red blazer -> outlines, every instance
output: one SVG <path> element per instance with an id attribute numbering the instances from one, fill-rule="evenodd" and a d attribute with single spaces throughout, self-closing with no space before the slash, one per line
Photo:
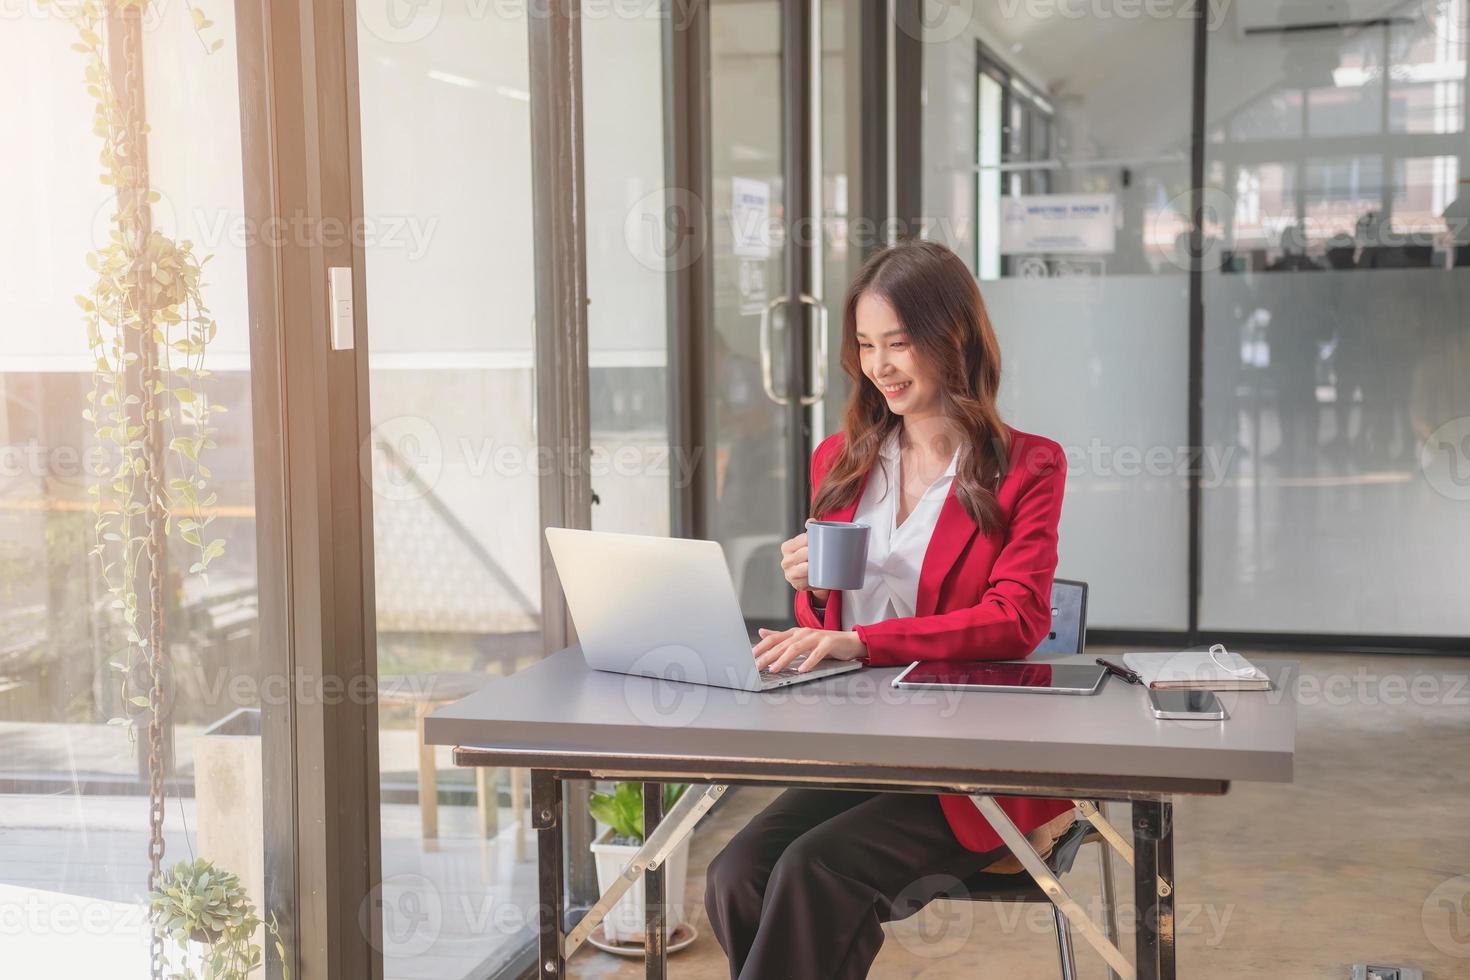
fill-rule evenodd
<path id="1" fill-rule="evenodd" d="M 1004 528 L 983 536 L 952 491 L 943 504 L 922 565 L 914 615 L 855 627 L 868 649 L 868 662 L 875 666 L 902 666 L 916 660 L 1005 660 L 1026 658 L 1048 633 L 1051 623 L 1050 591 L 1057 562 L 1058 529 L 1067 465 L 1061 446 L 1048 439 L 1012 429 L 1008 465 L 997 495 Z M 1004 845 L 968 797 L 942 794 L 940 802 L 951 828 L 965 848 L 982 853 Z M 1071 801 L 1023 797 L 997 797 L 997 801 L 1024 834 L 1073 807 Z M 819 619 L 809 591 L 800 591 L 795 600 L 796 619 L 801 626 L 842 630 L 841 592 L 832 592 Z M 812 485 L 815 491 L 835 461 L 844 437 L 840 432 L 820 443 L 812 457 Z M 846 507 L 817 517 L 850 522 L 857 508 L 857 500 Z"/>

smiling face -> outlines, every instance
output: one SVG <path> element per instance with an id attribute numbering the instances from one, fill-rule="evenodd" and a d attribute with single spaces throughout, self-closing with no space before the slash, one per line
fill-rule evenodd
<path id="1" fill-rule="evenodd" d="M 889 302 L 876 292 L 868 291 L 859 297 L 855 312 L 859 362 L 863 373 L 885 398 L 889 409 L 910 423 L 939 413 L 939 384 L 918 357 L 907 331 Z"/>

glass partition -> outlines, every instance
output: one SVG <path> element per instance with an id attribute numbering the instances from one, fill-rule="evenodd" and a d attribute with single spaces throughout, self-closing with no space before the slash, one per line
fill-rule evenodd
<path id="1" fill-rule="evenodd" d="M 1068 453 L 1069 475 L 1061 528 L 1059 575 L 1091 582 L 1090 627 L 1184 629 L 1188 618 L 1188 267 L 1177 247 L 1187 225 L 1190 119 L 1189 87 L 1194 20 L 1184 16 L 1123 18 L 1006 16 L 998 7 L 977 5 L 973 22 L 924 46 L 924 219 L 927 235 L 951 245 L 974 270 L 1003 351 L 1002 414 L 1012 426 L 1058 440 Z M 1105 29 L 1108 43 L 1094 44 L 1095 32 Z"/>
<path id="2" fill-rule="evenodd" d="M 695 461 L 671 457 L 669 450 L 667 276 L 686 256 L 677 251 L 678 222 L 686 222 L 687 197 L 664 186 L 665 129 L 662 116 L 664 22 L 661 18 L 619 16 L 605 4 L 584 0 L 582 22 L 587 271 L 590 417 L 592 429 L 591 485 L 594 495 L 592 522 L 594 529 L 664 535 L 670 533 L 670 481 L 689 481 Z"/>
<path id="3" fill-rule="evenodd" d="M 1202 628 L 1407 635 L 1462 635 L 1470 631 L 1463 594 L 1470 571 L 1470 551 L 1448 544 L 1470 536 L 1470 320 L 1470 258 L 1465 3 L 1417 5 L 1410 16 L 1355 27 L 1245 35 L 1227 30 L 1211 32 L 1207 100 L 1207 181 L 1217 213 L 1204 276 L 1206 447 L 1235 454 L 1237 464 L 1229 478 L 1203 486 Z"/>
<path id="4" fill-rule="evenodd" d="M 557 462 L 539 451 L 534 408 L 534 282 L 527 24 L 524 5 L 421 6 L 395 17 L 392 7 L 362 5 L 357 25 L 375 536 L 384 972 L 386 977 L 488 977 L 514 957 L 534 930 L 535 877 L 524 771 L 454 768 L 448 748 L 425 745 L 422 722 L 429 712 L 541 658 L 539 473 Z"/>
<path id="5" fill-rule="evenodd" d="M 715 0 L 709 5 L 710 45 L 711 214 L 714 279 L 713 325 L 706 340 L 709 409 L 705 442 L 712 457 L 714 498 L 709 534 L 722 543 L 747 620 L 782 621 L 791 619 L 791 591 L 779 574 L 779 543 L 796 532 L 788 527 L 793 480 L 789 464 L 793 433 L 788 409 L 790 362 L 785 355 L 787 317 L 794 315 L 791 305 L 778 302 L 786 293 L 786 240 L 791 228 L 785 206 L 782 95 L 783 26 L 781 4 L 771 1 Z"/>

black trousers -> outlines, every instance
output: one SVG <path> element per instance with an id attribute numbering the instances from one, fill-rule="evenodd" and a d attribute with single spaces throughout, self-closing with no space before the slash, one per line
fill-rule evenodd
<path id="1" fill-rule="evenodd" d="M 733 980 L 815 980 L 865 977 L 883 942 L 882 923 L 911 916 L 936 896 L 963 894 L 960 881 L 1005 855 L 1005 849 L 983 853 L 968 851 L 953 837 L 936 796 L 792 789 L 784 792 L 735 836 L 708 866 L 705 902 L 712 930 L 726 953 Z"/>

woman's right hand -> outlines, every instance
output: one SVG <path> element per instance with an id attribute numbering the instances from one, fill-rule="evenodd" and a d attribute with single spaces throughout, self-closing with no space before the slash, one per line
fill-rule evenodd
<path id="1" fill-rule="evenodd" d="M 810 591 L 817 602 L 826 603 L 830 590 L 816 589 L 810 587 L 808 580 L 808 534 L 804 532 L 780 544 L 782 554 L 781 567 L 786 581 L 797 591 Z"/>

